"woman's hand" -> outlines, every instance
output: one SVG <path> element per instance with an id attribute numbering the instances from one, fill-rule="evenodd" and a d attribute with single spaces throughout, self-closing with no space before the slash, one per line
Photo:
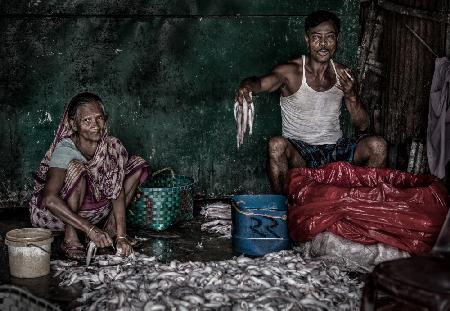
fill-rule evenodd
<path id="1" fill-rule="evenodd" d="M 98 228 L 93 225 L 92 225 L 87 233 L 88 238 L 95 243 L 96 246 L 100 248 L 108 247 L 114 244 L 110 236 L 105 232 Z"/>
<path id="2" fill-rule="evenodd" d="M 117 254 L 118 255 L 122 256 L 127 257 L 133 253 L 133 249 L 131 244 L 129 240 L 125 237 L 118 236 L 116 240 Z"/>

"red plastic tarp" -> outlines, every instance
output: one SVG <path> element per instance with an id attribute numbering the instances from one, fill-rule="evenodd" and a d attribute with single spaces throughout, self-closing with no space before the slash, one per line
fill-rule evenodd
<path id="1" fill-rule="evenodd" d="M 319 168 L 297 168 L 289 171 L 288 180 L 286 185 L 289 199 L 288 224 L 291 239 L 300 242 L 311 240 L 320 232 L 327 231 L 355 242 L 365 244 L 384 243 L 414 254 L 424 253 L 430 250 L 436 239 L 448 211 L 448 195 L 444 186 L 437 177 L 429 174 L 412 174 L 388 168 L 373 168 L 353 166 L 346 162 L 334 162 Z"/>

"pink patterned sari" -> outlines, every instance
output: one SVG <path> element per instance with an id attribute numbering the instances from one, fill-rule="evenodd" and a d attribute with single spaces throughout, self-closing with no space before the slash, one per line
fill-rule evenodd
<path id="1" fill-rule="evenodd" d="M 89 161 L 85 162 L 74 160 L 70 162 L 67 169 L 63 187 L 60 192 L 60 197 L 66 201 L 77 187 L 82 177 L 88 182 L 84 201 L 78 214 L 94 224 L 105 218 L 110 212 L 112 208 L 111 201 L 119 196 L 125 179 L 140 169 L 145 169 L 140 179 L 141 184 L 149 175 L 149 168 L 145 160 L 137 156 L 129 156 L 125 148 L 117 138 L 107 135 L 107 130 L 99 142 L 94 155 Z M 29 206 L 32 226 L 45 228 L 55 231 L 64 231 L 64 223 L 42 205 L 42 194 L 45 186 L 50 159 L 57 144 L 63 139 L 69 137 L 73 134 L 69 123 L 68 112 L 66 108 L 64 116 L 58 127 L 54 140 L 41 162 L 34 176 L 35 183 L 32 197 Z"/>

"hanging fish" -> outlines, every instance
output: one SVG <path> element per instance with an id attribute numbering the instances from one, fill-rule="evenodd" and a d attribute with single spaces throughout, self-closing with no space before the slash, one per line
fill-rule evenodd
<path id="1" fill-rule="evenodd" d="M 253 130 L 254 112 L 255 113 L 253 101 L 248 103 L 244 97 L 242 106 L 236 101 L 234 105 L 234 116 L 236 123 L 237 136 L 236 134 L 237 142 L 237 146 L 238 150 L 243 143 L 244 136 L 248 128 L 250 136 Z M 252 92 L 249 93 L 250 98 L 252 98 Z"/>

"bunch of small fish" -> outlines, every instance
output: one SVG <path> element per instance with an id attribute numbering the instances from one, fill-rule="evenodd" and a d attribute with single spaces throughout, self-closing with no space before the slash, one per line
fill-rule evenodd
<path id="1" fill-rule="evenodd" d="M 293 251 L 283 251 L 255 259 L 239 256 L 231 260 L 204 262 L 186 262 L 172 261 L 168 264 L 159 263 L 155 258 L 136 253 L 132 257 L 124 258 L 118 256 L 104 255 L 97 256 L 90 267 L 77 266 L 73 263 L 61 261 L 51 261 L 52 272 L 60 279 L 60 286 L 69 286 L 80 282 L 84 286 L 82 295 L 78 300 L 79 305 L 76 310 L 205 310 L 359 310 L 361 290 L 363 285 L 362 279 L 350 277 L 345 268 L 334 265 L 327 265 L 324 261 L 305 260 Z"/>
<path id="2" fill-rule="evenodd" d="M 231 217 L 231 208 L 230 204 L 219 202 L 216 203 L 209 204 L 203 207 L 200 213 L 203 216 L 208 220 L 201 225 L 201 230 L 211 233 L 220 234 L 222 238 L 231 238 L 231 228 L 232 224 Z"/>
<path id="3" fill-rule="evenodd" d="M 242 106 L 238 101 L 235 102 L 234 107 L 234 117 L 236 122 L 237 136 L 237 146 L 238 150 L 243 143 L 244 135 L 246 132 L 248 126 L 249 131 L 249 135 L 252 135 L 253 124 L 255 111 L 253 101 L 248 103 L 244 97 Z M 252 94 L 250 91 L 249 95 L 251 100 Z"/>

